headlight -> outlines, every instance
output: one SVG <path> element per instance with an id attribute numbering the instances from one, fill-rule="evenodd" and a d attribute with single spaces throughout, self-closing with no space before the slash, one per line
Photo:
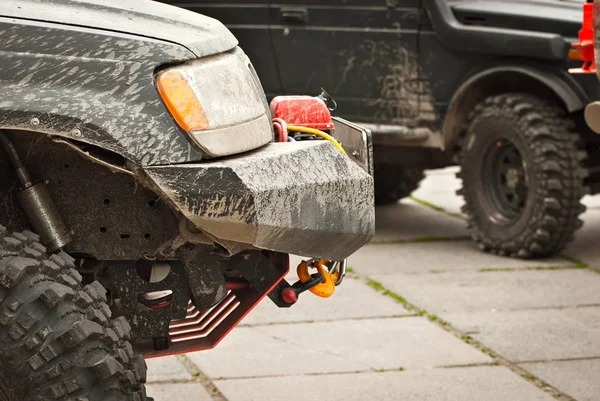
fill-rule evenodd
<path id="1" fill-rule="evenodd" d="M 166 106 L 180 127 L 189 134 L 194 143 L 208 157 L 218 157 L 242 152 L 257 148 L 271 141 L 273 137 L 269 113 L 264 92 L 250 62 L 241 49 L 237 48 L 230 52 L 210 57 L 195 60 L 162 71 L 157 74 L 156 81 L 157 88 Z"/>

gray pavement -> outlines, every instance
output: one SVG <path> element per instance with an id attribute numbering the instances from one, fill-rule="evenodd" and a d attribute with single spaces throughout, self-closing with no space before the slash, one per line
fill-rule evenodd
<path id="1" fill-rule="evenodd" d="M 600 270 L 600 196 L 584 198 L 589 209 L 583 217 L 585 226 L 561 256 L 544 260 L 522 260 L 499 257 L 480 252 L 468 238 L 460 212 L 462 200 L 454 194 L 459 185 L 454 168 L 430 172 L 413 198 L 377 210 L 377 235 L 373 242 L 356 253 L 349 261 L 353 272 L 331 299 L 321 299 L 309 294 L 302 294 L 299 304 L 287 310 L 278 309 L 266 299 L 214 350 L 180 356 L 149 360 L 149 393 L 157 401 L 249 401 L 312 400 L 319 399 L 353 401 L 388 400 L 535 401 L 539 400 L 600 401 L 600 274 L 595 270 Z"/>
<path id="2" fill-rule="evenodd" d="M 596 307 L 576 308 L 524 310 L 504 312 L 484 312 L 448 314 L 444 318 L 461 331 L 484 344 L 496 352 L 514 362 L 525 362 L 591 358 L 600 358 L 600 308 Z M 600 381 L 600 370 L 596 377 Z"/>
<path id="3" fill-rule="evenodd" d="M 589 305 L 600 305 L 600 275 L 585 269 L 565 269 L 561 270 L 474 271 L 448 272 L 436 274 L 426 273 L 419 275 L 396 274 L 392 275 L 375 275 L 371 277 L 393 292 L 400 294 L 409 301 L 430 312 L 442 315 L 447 312 L 476 312 L 483 311 L 491 313 L 508 310 L 529 310 L 543 308 L 575 307 Z"/>
<path id="4" fill-rule="evenodd" d="M 600 380 L 598 380 L 598 375 L 600 371 L 600 358 L 593 360 L 582 360 L 551 362 L 526 364 L 521 365 L 527 370 L 541 379 L 545 381 L 554 383 L 556 386 L 580 401 L 592 401 L 597 400 L 600 393 Z"/>
<path id="5" fill-rule="evenodd" d="M 551 397 L 503 367 L 477 367 L 428 370 L 418 369 L 401 372 L 386 372 L 339 375 L 321 375 L 235 380 L 225 380 L 216 382 L 219 388 L 228 399 L 244 401 L 276 401 L 287 400 L 304 401 L 325 400 L 329 401 L 374 400 L 464 401 L 552 401 Z"/>

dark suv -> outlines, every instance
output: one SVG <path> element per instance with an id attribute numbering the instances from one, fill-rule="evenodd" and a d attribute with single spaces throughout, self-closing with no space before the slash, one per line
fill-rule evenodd
<path id="1" fill-rule="evenodd" d="M 283 0 L 274 2 L 251 0 L 161 0 L 220 19 L 232 30 L 248 53 L 269 96 L 290 93 L 318 93 L 322 86 L 336 99 L 340 116 L 368 125 L 374 131 L 376 196 L 377 204 L 393 203 L 412 192 L 423 177 L 423 170 L 460 164 L 465 209 L 471 233 L 482 249 L 503 255 L 523 257 L 541 257 L 557 253 L 571 240 L 576 229 L 581 226 L 581 196 L 599 189 L 587 156 L 597 152 L 597 138 L 581 123 L 583 106 L 600 95 L 598 82 L 589 76 L 570 76 L 566 69 L 580 65 L 577 51 L 570 51 L 570 43 L 575 42 L 580 25 L 582 0 L 483 0 L 479 1 L 413 0 Z"/>

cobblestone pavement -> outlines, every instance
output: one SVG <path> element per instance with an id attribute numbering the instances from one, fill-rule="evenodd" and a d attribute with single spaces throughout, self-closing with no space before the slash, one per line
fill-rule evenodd
<path id="1" fill-rule="evenodd" d="M 280 310 L 266 300 L 213 351 L 149 360 L 150 376 L 149 393 L 158 401 L 228 401 L 379 400 L 461 400 L 512 401 L 561 400 L 600 401 L 600 273 L 600 196 L 586 198 L 588 210 L 584 216 L 585 226 L 563 255 L 551 259 L 523 261 L 481 253 L 468 238 L 460 212 L 461 199 L 453 193 L 459 187 L 452 168 L 430 173 L 412 199 L 377 210 L 377 237 L 350 259 L 351 274 L 331 299 L 320 299 L 305 293 L 299 303 L 289 310 Z"/>

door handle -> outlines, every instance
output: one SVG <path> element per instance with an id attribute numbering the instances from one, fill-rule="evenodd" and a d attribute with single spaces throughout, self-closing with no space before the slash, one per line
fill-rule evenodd
<path id="1" fill-rule="evenodd" d="M 284 22 L 295 23 L 306 23 L 308 15 L 308 10 L 305 8 L 282 8 L 280 12 Z"/>

